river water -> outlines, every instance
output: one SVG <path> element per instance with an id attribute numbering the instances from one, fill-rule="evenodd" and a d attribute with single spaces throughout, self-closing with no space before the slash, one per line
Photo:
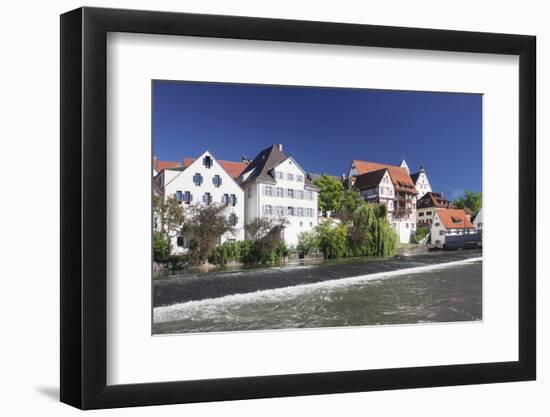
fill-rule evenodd
<path id="1" fill-rule="evenodd" d="M 343 262 L 293 266 L 197 276 L 178 276 L 154 282 L 153 334 L 162 334 L 329 327 L 470 321 L 482 320 L 482 270 L 481 253 L 476 251 L 457 252 L 383 260 L 347 260 Z"/>

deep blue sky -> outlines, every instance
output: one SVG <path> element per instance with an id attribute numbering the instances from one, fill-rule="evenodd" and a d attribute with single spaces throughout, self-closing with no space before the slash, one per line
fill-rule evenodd
<path id="1" fill-rule="evenodd" d="M 398 165 L 402 158 L 406 159 L 413 173 L 423 164 L 435 191 L 442 191 L 447 198 L 455 199 L 465 190 L 481 191 L 482 177 L 482 95 L 331 88 L 264 86 L 257 85 L 159 81 L 153 81 L 153 140 L 154 154 L 161 160 L 181 160 L 185 157 L 196 157 L 208 148 L 217 159 L 239 161 L 243 155 L 253 158 L 258 152 L 274 143 L 283 143 L 285 154 L 292 155 L 307 172 L 339 175 L 348 171 L 352 158 Z"/>

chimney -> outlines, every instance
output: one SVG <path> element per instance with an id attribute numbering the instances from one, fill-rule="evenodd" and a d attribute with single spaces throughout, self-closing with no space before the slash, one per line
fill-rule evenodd
<path id="1" fill-rule="evenodd" d="M 279 151 L 283 152 L 283 144 L 277 144 L 277 146 L 279 150 Z"/>
<path id="2" fill-rule="evenodd" d="M 250 164 L 251 160 L 245 155 L 244 154 L 241 158 L 241 162 L 247 165 Z"/>

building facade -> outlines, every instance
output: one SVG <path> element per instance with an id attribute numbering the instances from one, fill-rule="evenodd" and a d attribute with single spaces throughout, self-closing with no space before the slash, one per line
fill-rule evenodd
<path id="1" fill-rule="evenodd" d="M 227 240 L 244 240 L 245 204 L 244 192 L 238 183 L 214 157 L 210 152 L 206 151 L 199 157 L 189 162 L 187 166 L 163 168 L 154 178 L 154 183 L 153 187 L 161 191 L 165 199 L 173 195 L 181 204 L 186 205 L 198 204 L 203 205 L 220 204 L 226 206 L 225 212 L 234 227 L 234 233 L 229 232 L 222 236 L 220 244 Z M 172 238 L 172 247 L 175 253 L 184 253 L 188 245 L 188 241 L 185 236 Z"/>
<path id="2" fill-rule="evenodd" d="M 473 224 L 476 230 L 482 231 L 483 229 L 483 209 L 481 208 L 475 217 L 473 221 Z"/>
<path id="3" fill-rule="evenodd" d="M 282 145 L 276 144 L 261 151 L 247 166 L 239 177 L 239 181 L 245 193 L 245 204 L 246 222 L 258 217 L 266 217 L 285 220 L 285 226 L 283 236 L 285 243 L 289 245 L 297 245 L 299 233 L 313 230 L 318 225 L 318 188 L 311 181 L 307 174 L 293 157 L 284 155 Z"/>
<path id="4" fill-rule="evenodd" d="M 437 208 L 443 208 L 445 209 L 452 208 L 451 202 L 443 197 L 442 193 L 429 191 L 423 197 L 419 198 L 417 202 L 417 215 L 418 225 L 424 227 L 430 228 L 433 222 Z"/>
<path id="5" fill-rule="evenodd" d="M 423 197 L 427 192 L 432 192 L 432 188 L 427 175 L 423 167 L 421 166 L 419 171 L 410 175 L 413 182 L 418 193 L 417 198 L 419 199 Z"/>
<path id="6" fill-rule="evenodd" d="M 476 233 L 474 226 L 469 219 L 463 209 L 447 209 L 439 208 L 436 209 L 430 233 L 432 245 L 440 246 L 441 247 L 445 245 L 446 239 L 450 236 L 467 235 Z"/>
<path id="7" fill-rule="evenodd" d="M 417 192 L 408 172 L 407 168 L 365 161 L 353 160 L 348 173 L 348 187 L 360 192 L 366 201 L 386 204 L 388 213 L 388 221 L 398 236 L 401 243 L 409 243 L 416 230 L 417 217 L 416 212 L 416 198 Z"/>

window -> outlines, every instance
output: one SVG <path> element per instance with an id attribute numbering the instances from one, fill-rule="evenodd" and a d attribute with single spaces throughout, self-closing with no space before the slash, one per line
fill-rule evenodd
<path id="1" fill-rule="evenodd" d="M 227 194 L 223 194 L 222 197 L 221 201 L 223 205 L 228 205 L 229 203 L 229 195 Z"/>
<path id="2" fill-rule="evenodd" d="M 445 235 L 445 230 L 440 230 L 439 233 L 441 236 L 444 235 Z"/>
<path id="3" fill-rule="evenodd" d="M 207 205 L 210 205 L 212 202 L 212 198 L 211 194 L 207 192 L 203 196 L 203 203 Z"/>
<path id="4" fill-rule="evenodd" d="M 313 227 L 313 222 L 310 222 L 309 225 L 311 227 Z"/>
<path id="5" fill-rule="evenodd" d="M 287 189 L 287 197 L 290 198 L 294 198 L 294 190 L 292 189 Z"/>
<path id="6" fill-rule="evenodd" d="M 279 216 L 283 216 L 284 214 L 284 210 L 283 206 L 277 206 L 276 209 L 276 214 Z"/>
<path id="7" fill-rule="evenodd" d="M 229 197 L 229 201 L 228 203 L 233 206 L 236 206 L 237 202 L 237 198 L 235 194 L 231 194 Z"/>
<path id="8" fill-rule="evenodd" d="M 189 191 L 185 191 L 185 193 L 183 195 L 183 202 L 187 204 L 190 204 L 192 201 L 192 195 Z"/>
<path id="9" fill-rule="evenodd" d="M 205 156 L 203 159 L 203 165 L 207 168 L 211 168 L 212 166 L 212 158 L 209 156 Z"/>
<path id="10" fill-rule="evenodd" d="M 437 227 L 441 225 L 439 224 L 441 223 L 438 222 L 434 223 L 434 227 L 435 225 Z"/>
<path id="11" fill-rule="evenodd" d="M 231 213 L 229 216 L 229 224 L 232 226 L 236 226 L 238 222 L 238 218 L 236 214 L 235 213 Z"/>
<path id="12" fill-rule="evenodd" d="M 290 216 L 294 216 L 294 207 L 289 206 L 288 208 L 287 206 L 287 214 Z"/>
<path id="13" fill-rule="evenodd" d="M 222 180 L 220 176 L 219 175 L 215 175 L 212 180 L 213 181 L 213 185 L 218 188 L 221 186 L 222 182 Z"/>
<path id="14" fill-rule="evenodd" d="M 409 223 L 405 223 L 406 228 L 409 228 Z"/>
<path id="15" fill-rule="evenodd" d="M 298 174 L 297 176 L 296 174 L 296 181 L 299 182 L 303 182 L 303 176 Z"/>
<path id="16" fill-rule="evenodd" d="M 294 179 L 294 175 L 291 173 L 287 173 L 287 180 L 289 181 L 293 181 Z"/>
<path id="17" fill-rule="evenodd" d="M 176 199 L 178 202 L 182 202 L 183 200 L 183 195 L 182 191 L 178 191 L 180 190 L 176 191 Z"/>
<path id="18" fill-rule="evenodd" d="M 297 213 L 296 215 L 299 217 L 303 217 L 304 215 L 304 209 L 301 207 L 300 207 L 296 209 Z"/>
<path id="19" fill-rule="evenodd" d="M 306 191 L 306 199 L 311 201 L 312 199 L 313 201 L 313 192 L 311 191 Z"/>
<path id="20" fill-rule="evenodd" d="M 284 191 L 282 187 L 277 187 L 276 190 L 276 196 L 279 197 L 283 197 L 284 195 Z"/>
<path id="21" fill-rule="evenodd" d="M 203 178 L 201 174 L 200 173 L 196 173 L 193 177 L 193 181 L 196 186 L 200 186 L 202 184 L 203 180 Z"/>
<path id="22" fill-rule="evenodd" d="M 420 212 L 418 213 L 419 217 L 423 217 L 424 216 L 424 212 Z"/>
<path id="23" fill-rule="evenodd" d="M 276 177 L 277 179 L 281 179 L 281 181 L 284 177 L 283 172 L 277 171 L 276 173 Z"/>
<path id="24" fill-rule="evenodd" d="M 301 220 L 299 223 L 300 228 L 301 227 L 303 226 L 303 222 Z"/>
<path id="25" fill-rule="evenodd" d="M 306 211 L 306 216 L 308 217 L 312 217 L 314 216 L 313 211 L 313 209 L 311 208 L 307 208 Z"/>
<path id="26" fill-rule="evenodd" d="M 427 211 L 426 214 L 427 216 L 432 215 L 432 212 L 431 211 Z"/>
<path id="27" fill-rule="evenodd" d="M 304 191 L 302 190 L 296 190 L 296 198 L 301 199 L 299 200 L 303 200 L 304 198 Z"/>
<path id="28" fill-rule="evenodd" d="M 272 206 L 270 205 L 264 205 L 263 208 L 263 214 L 266 215 L 272 215 Z"/>
<path id="29" fill-rule="evenodd" d="M 264 193 L 263 194 L 267 196 L 273 196 L 273 187 L 269 185 L 264 185 L 263 189 Z"/>

